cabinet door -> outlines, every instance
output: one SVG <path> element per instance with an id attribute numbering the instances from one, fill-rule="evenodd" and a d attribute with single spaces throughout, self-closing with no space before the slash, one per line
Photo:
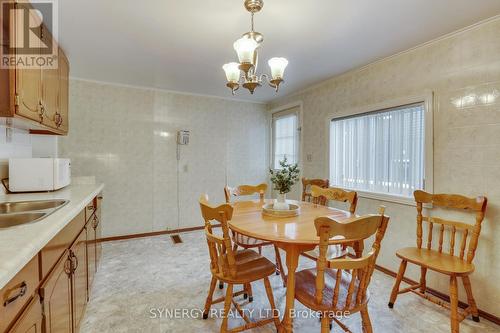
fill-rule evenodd
<path id="1" fill-rule="evenodd" d="M 100 240 L 102 237 L 102 229 L 101 210 L 102 199 L 104 198 L 100 194 L 97 198 L 97 203 L 96 207 L 97 207 L 95 214 L 96 218 L 95 226 L 96 234 L 96 269 L 99 269 L 99 266 L 102 255 L 102 242 L 101 244 Z"/>
<path id="2" fill-rule="evenodd" d="M 59 81 L 59 68 L 52 69 L 48 68 L 44 68 L 42 71 L 42 97 L 43 125 L 56 129 L 58 128 L 59 118 L 59 90 L 60 86 Z M 43 34 L 42 42 L 46 45 L 50 45 L 55 42 L 50 34 L 44 26 L 42 26 Z"/>
<path id="3" fill-rule="evenodd" d="M 41 121 L 41 110 L 42 80 L 42 71 L 40 67 L 27 69 L 21 68 L 15 69 L 15 82 L 16 104 L 16 114 L 23 117 L 37 121 Z M 20 17 L 16 16 L 15 21 L 14 43 L 17 45 L 24 45 L 23 21 Z M 34 33 L 35 29 L 39 29 L 37 34 L 41 36 L 41 26 L 39 25 L 40 21 L 35 11 L 29 11 L 29 19 L 33 24 L 30 26 L 38 26 L 38 28 L 31 28 Z M 30 47 L 40 49 L 40 40 L 34 35 L 30 37 Z M 22 15 L 22 11 L 18 11 L 17 15 Z"/>
<path id="4" fill-rule="evenodd" d="M 8 332 L 11 333 L 42 333 L 42 320 L 43 319 L 42 312 L 42 308 L 39 296 L 37 294 L 23 312 L 19 318 L 16 322 Z"/>
<path id="5" fill-rule="evenodd" d="M 87 223 L 87 225 L 85 229 L 87 234 L 87 261 L 88 281 L 87 286 L 88 296 L 90 292 L 96 270 L 96 250 L 95 235 L 94 220 L 92 220 Z"/>
<path id="6" fill-rule="evenodd" d="M 45 321 L 44 319 L 45 333 L 67 333 L 72 331 L 71 280 L 72 262 L 69 255 L 69 250 L 66 250 L 47 279 L 40 288 L 40 293 L 44 307 Z"/>
<path id="7" fill-rule="evenodd" d="M 69 127 L 69 62 L 67 58 L 62 49 L 59 49 L 59 88 L 59 114 L 57 122 L 58 128 L 64 132 L 64 134 L 67 134 Z"/>
<path id="8" fill-rule="evenodd" d="M 86 307 L 87 299 L 87 242 L 86 231 L 84 228 L 70 249 L 70 256 L 72 261 L 73 267 L 72 289 L 73 303 L 73 322 L 74 332 L 77 332 Z"/>

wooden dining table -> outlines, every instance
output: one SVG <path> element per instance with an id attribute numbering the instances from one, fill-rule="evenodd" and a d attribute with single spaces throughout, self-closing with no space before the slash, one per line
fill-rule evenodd
<path id="1" fill-rule="evenodd" d="M 302 252 L 313 250 L 320 243 L 316 232 L 314 221 L 318 216 L 327 216 L 340 222 L 346 222 L 356 216 L 349 212 L 312 203 L 287 200 L 300 206 L 300 212 L 298 216 L 285 218 L 262 215 L 262 205 L 275 201 L 268 199 L 265 200 L 243 201 L 231 203 L 234 209 L 232 219 L 229 223 L 229 228 L 238 233 L 258 239 L 271 242 L 286 252 L 286 264 L 288 273 L 286 280 L 286 305 L 279 332 L 293 332 L 293 314 L 295 294 L 295 273 L 298 265 L 299 257 Z M 330 244 L 345 244 L 347 240 L 337 237 L 331 239 Z M 362 252 L 362 240 L 357 240 L 356 252 Z M 349 243 L 353 242 L 352 238 Z"/>

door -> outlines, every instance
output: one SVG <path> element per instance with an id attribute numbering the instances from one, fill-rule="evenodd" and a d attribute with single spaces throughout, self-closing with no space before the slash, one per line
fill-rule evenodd
<path id="1" fill-rule="evenodd" d="M 58 62 L 59 70 L 59 114 L 57 115 L 56 124 L 58 128 L 66 134 L 68 132 L 69 122 L 69 62 L 66 56 L 63 51 L 59 47 L 59 64 Z"/>
<path id="2" fill-rule="evenodd" d="M 42 312 L 42 307 L 39 296 L 37 294 L 22 313 L 22 314 L 13 326 L 8 332 L 11 333 L 42 333 L 42 321 L 43 317 Z"/>
<path id="3" fill-rule="evenodd" d="M 300 107 L 299 106 L 277 112 L 272 113 L 272 146 L 271 148 L 272 154 L 270 167 L 276 170 L 280 168 L 279 162 L 283 160 L 286 157 L 288 165 L 289 164 L 297 163 L 301 169 L 300 152 Z M 301 193 L 300 182 L 299 180 L 292 188 L 291 192 L 286 195 L 288 199 L 300 200 Z M 276 197 L 277 191 L 273 191 L 273 197 Z M 271 183 L 271 189 L 273 188 Z"/>
<path id="4" fill-rule="evenodd" d="M 58 128 L 59 121 L 59 93 L 60 85 L 59 68 L 44 68 L 42 71 L 42 97 L 43 119 L 42 123 L 46 126 L 56 129 Z M 42 26 L 43 34 L 42 42 L 46 45 L 50 45 L 55 42 L 47 29 Z"/>
<path id="5" fill-rule="evenodd" d="M 73 270 L 72 285 L 73 307 L 73 322 L 74 332 L 78 332 L 79 326 L 84 313 L 87 301 L 87 236 L 85 228 L 79 235 L 70 249 L 70 256 L 72 263 Z"/>
<path id="6" fill-rule="evenodd" d="M 44 329 L 44 333 L 66 333 L 71 332 L 72 328 L 71 305 L 71 279 L 72 263 L 69 256 L 70 252 L 67 249 L 47 279 L 40 288 L 40 293 L 44 307 L 45 318 Z"/>
<path id="7" fill-rule="evenodd" d="M 42 71 L 41 67 L 31 67 L 30 69 L 24 68 L 16 68 L 15 73 L 16 113 L 20 116 L 40 122 L 42 121 L 43 108 L 41 107 L 42 87 Z M 41 22 L 35 11 L 30 10 L 29 13 L 30 26 L 35 28 L 31 28 L 32 33 L 29 37 L 29 49 L 40 50 L 41 43 L 38 37 L 42 35 Z M 23 11 L 16 11 L 16 16 L 14 20 L 15 29 L 14 36 L 14 41 L 16 48 L 24 44 L 25 40 L 23 31 L 24 21 L 22 17 Z M 40 52 L 37 54 L 31 54 L 36 57 Z"/>
<path id="8" fill-rule="evenodd" d="M 87 270 L 88 274 L 87 293 L 88 297 L 90 292 L 96 270 L 96 251 L 95 234 L 94 221 L 92 218 L 87 224 L 85 229 L 87 234 Z"/>

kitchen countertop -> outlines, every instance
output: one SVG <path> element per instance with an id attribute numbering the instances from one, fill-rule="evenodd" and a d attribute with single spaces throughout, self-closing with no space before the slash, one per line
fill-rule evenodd
<path id="1" fill-rule="evenodd" d="M 10 194 L 0 195 L 0 202 L 11 201 L 40 200 L 48 200 L 59 199 L 70 200 L 67 204 L 45 218 L 35 223 L 0 229 L 0 290 L 56 235 L 75 217 L 102 191 L 104 184 L 86 184 L 84 185 L 71 185 L 63 189 L 52 192 L 20 194 Z"/>

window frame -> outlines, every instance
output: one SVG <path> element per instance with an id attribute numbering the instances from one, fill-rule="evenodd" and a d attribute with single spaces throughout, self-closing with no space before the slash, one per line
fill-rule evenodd
<path id="1" fill-rule="evenodd" d="M 273 116 L 278 113 L 287 114 L 287 110 L 291 113 L 296 113 L 297 119 L 297 158 L 296 164 L 297 163 L 302 174 L 302 116 L 302 104 L 301 100 L 296 102 L 293 102 L 277 108 L 270 110 L 270 117 L 269 122 L 270 134 L 269 139 L 270 144 L 269 157 L 269 168 L 275 170 L 274 165 L 274 153 L 275 149 L 274 130 L 274 125 Z M 297 112 L 292 112 L 290 111 L 295 108 L 299 108 Z"/>
<path id="2" fill-rule="evenodd" d="M 326 122 L 326 165 L 325 173 L 330 180 L 330 124 L 332 120 L 349 117 L 358 116 L 365 114 L 380 112 L 386 110 L 419 103 L 423 103 L 424 107 L 424 122 L 425 126 L 424 131 L 424 189 L 426 192 L 433 193 L 433 107 L 433 92 L 426 92 L 425 94 L 401 98 L 385 102 L 347 110 L 343 112 L 331 114 L 327 117 Z M 413 197 L 409 197 L 393 194 L 365 190 L 353 189 L 357 192 L 359 196 L 365 198 L 414 206 L 416 205 Z M 330 185 L 335 187 L 335 184 Z"/>

